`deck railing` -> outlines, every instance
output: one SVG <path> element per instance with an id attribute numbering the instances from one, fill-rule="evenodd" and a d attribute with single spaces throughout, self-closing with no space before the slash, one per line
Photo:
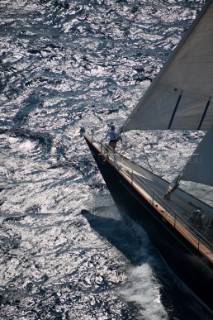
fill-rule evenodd
<path id="1" fill-rule="evenodd" d="M 165 209 L 165 213 L 171 217 L 173 218 L 173 225 L 177 230 L 179 224 L 183 225 L 192 235 L 193 236 L 191 240 L 200 252 L 200 247 L 204 244 L 208 247 L 211 252 L 213 252 L 213 244 L 206 238 L 205 234 L 207 227 L 200 230 L 200 231 L 188 220 L 182 216 L 181 215 L 177 210 L 175 210 L 173 206 L 169 205 L 169 202 L 164 201 L 163 206 Z M 156 193 L 155 195 L 155 199 L 162 202 L 162 200 Z M 191 217 L 187 218 L 190 219 L 190 218 Z M 187 235 L 188 237 L 188 232 Z"/>
<path id="2" fill-rule="evenodd" d="M 195 228 L 193 224 L 182 216 L 180 214 L 175 208 L 168 203 L 170 202 L 163 199 L 149 186 L 146 186 L 149 190 L 152 189 L 152 205 L 157 204 L 165 209 L 163 214 L 168 216 L 166 217 L 172 222 L 175 229 L 179 229 L 183 225 L 185 229 L 189 231 L 187 234 L 187 238 L 191 233 L 192 235 L 191 240 L 198 251 L 202 251 L 202 246 L 205 245 L 213 253 L 213 245 L 205 236 L 205 229 L 200 231 Z M 124 157 L 112 151 L 112 149 L 108 145 L 98 142 L 102 154 L 103 153 L 107 153 L 107 156 L 112 159 L 115 166 L 119 171 L 120 168 L 119 163 L 122 163 Z M 135 171 L 132 169 L 129 177 L 132 185 L 136 184 L 137 186 L 137 181 Z M 144 186 L 147 183 L 144 181 Z M 175 203 L 173 200 L 173 204 Z M 182 232 L 183 234 L 183 229 Z"/>

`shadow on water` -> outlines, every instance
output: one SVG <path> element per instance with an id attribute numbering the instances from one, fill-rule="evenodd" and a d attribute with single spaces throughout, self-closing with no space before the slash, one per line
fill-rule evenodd
<path id="1" fill-rule="evenodd" d="M 141 245 L 141 239 L 134 235 L 123 220 L 119 220 L 111 218 L 108 218 L 96 215 L 87 210 L 82 210 L 81 213 L 88 221 L 92 229 L 96 231 L 102 238 L 107 240 L 110 244 L 118 249 L 131 263 L 131 264 L 136 266 L 140 263 L 142 258 L 140 254 L 136 254 L 134 250 L 138 249 Z"/>
<path id="2" fill-rule="evenodd" d="M 115 219 L 96 215 L 87 210 L 82 210 L 81 213 L 87 220 L 93 230 L 99 234 L 103 239 L 107 240 L 110 244 L 118 249 L 128 260 L 134 267 L 140 266 L 144 263 L 149 263 L 157 280 L 160 285 L 160 291 L 161 301 L 167 312 L 170 320 L 187 320 L 191 319 L 196 320 L 211 320 L 212 316 L 206 313 L 206 312 L 180 280 L 175 275 L 169 268 L 159 254 L 151 244 L 148 250 L 142 247 L 143 238 L 136 234 L 132 228 L 122 219 Z M 153 259 L 150 260 L 148 256 L 149 254 L 153 255 Z"/>

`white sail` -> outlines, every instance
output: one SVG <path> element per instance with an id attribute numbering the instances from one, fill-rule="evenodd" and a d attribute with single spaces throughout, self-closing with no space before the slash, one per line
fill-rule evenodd
<path id="1" fill-rule="evenodd" d="M 213 122 L 213 99 L 211 100 L 213 93 L 213 1 L 211 0 L 204 8 L 193 24 L 190 29 L 177 47 L 171 57 L 140 101 L 122 128 L 122 131 L 134 130 L 183 129 L 196 129 L 207 130 Z"/>
<path id="2" fill-rule="evenodd" d="M 213 126 L 212 126 L 207 133 L 192 155 L 184 168 L 181 178 L 183 180 L 191 181 L 213 186 Z"/>

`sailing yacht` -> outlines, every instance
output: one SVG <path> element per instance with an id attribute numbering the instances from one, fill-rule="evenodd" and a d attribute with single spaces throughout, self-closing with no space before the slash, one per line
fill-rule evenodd
<path id="1" fill-rule="evenodd" d="M 156 78 L 152 83 L 121 128 L 121 132 L 126 132 L 130 130 L 201 130 L 208 131 L 193 154 L 199 156 L 199 161 L 194 161 L 190 159 L 173 183 L 168 182 L 150 171 L 119 154 L 111 152 L 107 147 L 86 134 L 84 136 L 89 147 L 109 190 L 116 204 L 121 212 L 128 215 L 137 222 L 143 225 L 149 235 L 151 240 L 168 264 L 207 310 L 213 315 L 213 208 L 195 197 L 179 188 L 179 180 L 184 180 L 213 186 L 213 100 L 213 0 L 207 2 L 202 11 L 196 19 Z"/>

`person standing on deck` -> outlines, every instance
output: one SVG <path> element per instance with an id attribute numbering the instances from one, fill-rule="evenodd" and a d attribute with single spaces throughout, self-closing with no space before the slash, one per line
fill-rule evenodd
<path id="1" fill-rule="evenodd" d="M 122 139 L 120 135 L 115 131 L 115 126 L 113 125 L 111 125 L 111 127 L 109 131 L 107 132 L 107 136 L 109 136 L 109 146 L 112 148 L 113 152 L 114 154 L 115 152 L 115 150 L 117 142 L 121 140 L 122 142 Z"/>

